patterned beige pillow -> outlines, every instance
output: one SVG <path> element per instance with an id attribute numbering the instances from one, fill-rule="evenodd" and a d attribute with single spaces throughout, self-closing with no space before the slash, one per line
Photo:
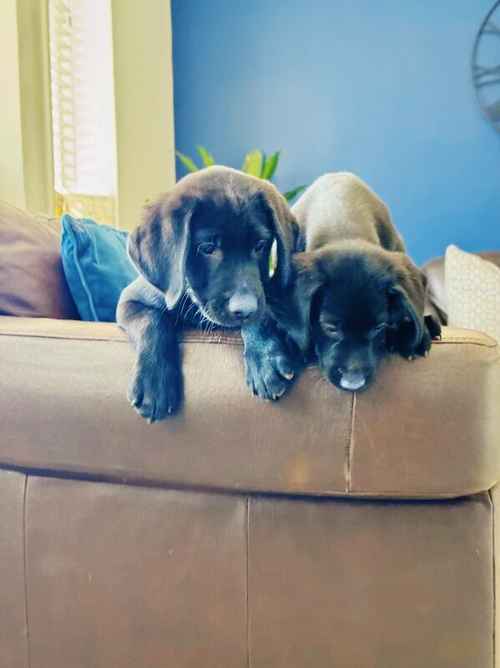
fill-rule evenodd
<path id="1" fill-rule="evenodd" d="M 486 333 L 500 341 L 500 268 L 476 255 L 465 252 L 452 245 L 447 248 L 445 262 L 445 273 L 448 308 L 448 319 L 449 325 L 482 331 Z"/>

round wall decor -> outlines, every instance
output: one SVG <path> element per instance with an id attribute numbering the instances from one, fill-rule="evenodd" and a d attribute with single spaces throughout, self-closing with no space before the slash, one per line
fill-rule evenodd
<path id="1" fill-rule="evenodd" d="M 498 0 L 489 11 L 481 24 L 474 43 L 472 58 L 472 79 L 479 105 L 484 116 L 496 130 L 500 132 L 500 0 Z"/>

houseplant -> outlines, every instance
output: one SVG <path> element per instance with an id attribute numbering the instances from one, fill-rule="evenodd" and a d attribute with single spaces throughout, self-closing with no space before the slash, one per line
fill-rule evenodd
<path id="1" fill-rule="evenodd" d="M 241 170 L 246 173 L 256 177 L 271 181 L 277 169 L 280 158 L 280 151 L 277 151 L 267 156 L 260 149 L 253 149 L 245 155 Z M 201 146 L 196 147 L 197 152 L 200 157 L 203 167 L 208 167 L 216 164 L 215 158 L 205 147 Z M 192 158 L 183 153 L 176 151 L 176 155 L 184 167 L 190 172 L 195 172 L 201 169 Z M 301 185 L 283 193 L 288 202 L 292 202 L 295 198 L 305 190 L 306 185 Z"/>

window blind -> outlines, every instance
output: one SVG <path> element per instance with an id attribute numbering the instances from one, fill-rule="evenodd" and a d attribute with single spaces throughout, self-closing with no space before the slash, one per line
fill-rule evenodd
<path id="1" fill-rule="evenodd" d="M 114 107 L 112 29 L 110 0 L 49 0 L 49 19 L 54 172 L 56 210 L 60 213 L 67 211 L 77 216 L 91 217 L 105 223 L 115 224 L 116 176 L 116 161 Z"/>

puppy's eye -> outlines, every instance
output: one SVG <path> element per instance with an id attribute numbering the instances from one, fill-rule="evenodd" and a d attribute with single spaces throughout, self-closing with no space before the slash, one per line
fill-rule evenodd
<path id="1" fill-rule="evenodd" d="M 330 323 L 322 322 L 321 324 L 322 328 L 327 335 L 332 337 L 336 337 L 339 336 L 340 332 L 339 328 L 336 324 L 332 323 Z"/>
<path id="2" fill-rule="evenodd" d="M 388 325 L 384 322 L 376 326 L 370 331 L 369 338 L 374 338 L 378 336 L 384 332 Z"/>
<path id="3" fill-rule="evenodd" d="M 263 239 L 261 239 L 256 243 L 254 247 L 254 251 L 258 254 L 262 253 L 265 249 L 267 245 L 267 241 Z"/>
<path id="4" fill-rule="evenodd" d="M 198 251 L 203 254 L 206 255 L 212 255 L 215 251 L 217 248 L 216 243 L 206 242 L 198 245 Z"/>

